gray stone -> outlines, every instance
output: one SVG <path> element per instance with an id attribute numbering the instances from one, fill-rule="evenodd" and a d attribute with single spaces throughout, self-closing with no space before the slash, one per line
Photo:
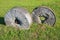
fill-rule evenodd
<path id="1" fill-rule="evenodd" d="M 29 29 L 30 26 L 32 22 L 32 20 L 31 16 L 27 10 L 21 7 L 13 7 L 12 9 L 7 12 L 7 14 L 6 14 L 4 19 L 7 26 L 11 26 L 20 28 L 21 29 Z"/>
<path id="2" fill-rule="evenodd" d="M 43 23 L 53 26 L 55 23 L 56 19 L 54 14 L 52 10 L 51 9 L 44 6 L 40 6 L 42 7 L 38 7 L 33 10 L 32 15 L 34 22 L 39 23 L 39 24 Z M 44 17 L 46 19 L 42 20 L 40 19 L 40 17 Z"/>

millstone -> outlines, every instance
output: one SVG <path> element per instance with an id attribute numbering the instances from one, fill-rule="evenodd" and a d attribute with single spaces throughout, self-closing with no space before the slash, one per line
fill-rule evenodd
<path id="1" fill-rule="evenodd" d="M 28 11 L 26 11 L 26 9 L 19 7 L 15 7 L 13 8 L 6 13 L 8 14 L 6 14 L 4 19 L 7 26 L 12 26 L 17 27 L 21 29 L 29 29 L 30 24 L 31 26 L 32 21 L 31 17 Z"/>
<path id="2" fill-rule="evenodd" d="M 39 24 L 43 23 L 53 26 L 55 23 L 56 19 L 54 14 L 52 10 L 49 8 L 42 6 L 40 7 L 38 7 L 33 10 L 32 15 L 34 22 L 39 23 Z M 42 16 L 42 20 L 41 18 Z"/>

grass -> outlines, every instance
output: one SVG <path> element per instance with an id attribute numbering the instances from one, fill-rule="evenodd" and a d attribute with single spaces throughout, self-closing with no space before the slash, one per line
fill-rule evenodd
<path id="1" fill-rule="evenodd" d="M 59 23 L 60 19 L 60 0 L 0 0 L 0 40 L 60 40 L 60 21 Z M 32 24 L 29 30 L 20 30 L 12 27 L 8 27 L 5 25 L 4 24 L 4 16 L 8 10 L 12 8 L 13 7 L 15 6 L 20 6 L 26 8 L 31 14 L 32 12 L 32 11 L 35 7 L 42 6 L 46 6 L 51 8 L 51 10 L 52 8 L 54 12 L 56 17 L 56 24 L 53 26 L 55 27 L 53 27 L 43 24 L 37 25 L 39 24 L 34 23 Z"/>

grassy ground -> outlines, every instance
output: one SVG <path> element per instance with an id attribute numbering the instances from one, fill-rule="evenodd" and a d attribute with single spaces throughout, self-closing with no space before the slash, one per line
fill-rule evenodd
<path id="1" fill-rule="evenodd" d="M 59 23 L 60 19 L 60 0 L 0 0 L 0 40 L 60 40 L 60 21 Z M 17 29 L 12 27 L 8 27 L 5 25 L 4 24 L 4 20 L 3 19 L 5 18 L 3 18 L 7 11 L 13 7 L 15 6 L 20 6 L 25 8 L 31 13 L 34 8 L 38 6 L 46 6 L 51 8 L 51 10 L 52 8 L 54 12 L 56 17 L 56 25 L 55 23 L 54 27 L 49 26 L 44 24 L 45 25 L 41 24 L 39 25 L 35 23 L 31 25 L 30 29 L 28 30 L 17 30 Z"/>

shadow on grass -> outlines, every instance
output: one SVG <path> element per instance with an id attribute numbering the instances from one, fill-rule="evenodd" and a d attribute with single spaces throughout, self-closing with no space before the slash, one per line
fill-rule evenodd
<path id="1" fill-rule="evenodd" d="M 5 25 L 4 18 L 2 17 L 0 17 L 0 24 L 1 24 Z"/>

